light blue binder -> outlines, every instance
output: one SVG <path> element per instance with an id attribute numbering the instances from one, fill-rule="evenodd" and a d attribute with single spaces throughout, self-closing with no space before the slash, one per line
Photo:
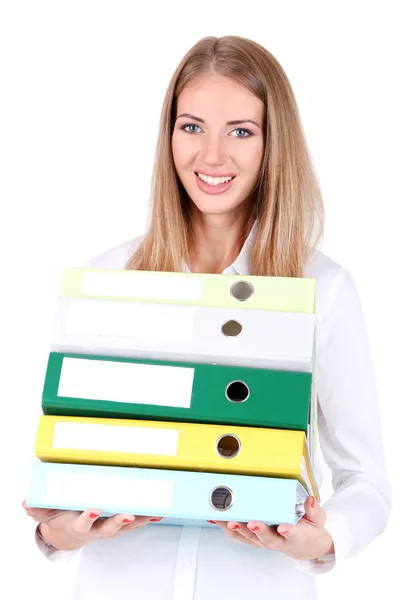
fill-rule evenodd
<path id="1" fill-rule="evenodd" d="M 30 480 L 26 496 L 27 507 L 52 508 L 62 510 L 85 510 L 91 508 L 100 509 L 102 518 L 116 514 L 128 514 L 163 517 L 156 525 L 197 525 L 205 527 L 214 527 L 207 520 L 248 522 L 252 520 L 258 520 L 272 526 L 282 524 L 295 525 L 305 513 L 304 503 L 308 493 L 297 480 L 290 479 L 211 473 L 123 467 L 34 462 L 31 466 Z"/>

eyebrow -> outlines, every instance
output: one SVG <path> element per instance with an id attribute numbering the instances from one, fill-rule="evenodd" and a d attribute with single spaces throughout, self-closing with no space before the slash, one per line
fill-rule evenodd
<path id="1" fill-rule="evenodd" d="M 246 123 L 251 123 L 255 125 L 260 129 L 259 125 L 254 121 L 250 119 L 243 119 L 239 120 L 232 120 L 227 122 L 226 125 L 230 126 L 233 125 L 238 125 Z M 182 117 L 193 119 L 199 122 L 204 124 L 205 122 L 204 120 L 196 116 L 190 114 L 184 113 L 182 114 L 177 116 L 176 120 Z"/>

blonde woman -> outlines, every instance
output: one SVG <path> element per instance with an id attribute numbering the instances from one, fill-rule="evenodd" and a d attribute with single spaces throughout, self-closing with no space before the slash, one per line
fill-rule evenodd
<path id="1" fill-rule="evenodd" d="M 115 269 L 131 269 L 317 278 L 318 399 L 319 447 L 316 470 L 318 485 L 322 483 L 321 460 L 325 460 L 332 472 L 333 494 L 322 507 L 309 496 L 305 515 L 295 527 L 282 523 L 275 529 L 255 520 L 248 523 L 217 522 L 213 528 L 200 529 L 148 524 L 162 516 L 120 515 L 100 520 L 97 506 L 82 513 L 27 509 L 27 513 L 39 523 L 35 532 L 38 545 L 49 560 L 62 560 L 82 551 L 74 599 L 207 600 L 218 596 L 246 600 L 253 594 L 263 598 L 311 600 L 317 598 L 315 575 L 326 572 L 366 547 L 387 525 L 391 504 L 391 494 L 383 456 L 376 386 L 361 305 L 351 273 L 318 250 L 323 230 L 322 199 L 307 148 L 293 91 L 282 67 L 268 51 L 253 41 L 233 36 L 202 39 L 186 54 L 171 79 L 163 105 L 153 180 L 150 222 L 147 234 L 108 251 L 88 262 L 87 267 Z"/>

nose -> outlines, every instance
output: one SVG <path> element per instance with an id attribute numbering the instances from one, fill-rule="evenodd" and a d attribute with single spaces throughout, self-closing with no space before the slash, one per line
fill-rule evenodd
<path id="1" fill-rule="evenodd" d="M 201 150 L 201 159 L 203 163 L 212 166 L 218 166 L 224 164 L 225 160 L 225 150 L 223 142 L 219 137 L 214 135 L 215 136 L 203 136 Z"/>

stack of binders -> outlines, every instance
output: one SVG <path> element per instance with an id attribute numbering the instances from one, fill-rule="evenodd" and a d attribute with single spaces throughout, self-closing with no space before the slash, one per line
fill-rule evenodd
<path id="1" fill-rule="evenodd" d="M 316 435 L 316 353 L 315 332 L 316 284 L 315 279 L 89 269 L 65 269 L 57 306 L 46 373 L 35 450 L 26 500 L 27 506 L 73 510 L 100 509 L 102 517 L 122 513 L 164 517 L 153 527 L 163 524 L 214 527 L 208 520 L 241 521 L 259 520 L 269 525 L 294 524 L 304 515 L 304 502 L 309 494 L 320 500 L 313 472 Z"/>

